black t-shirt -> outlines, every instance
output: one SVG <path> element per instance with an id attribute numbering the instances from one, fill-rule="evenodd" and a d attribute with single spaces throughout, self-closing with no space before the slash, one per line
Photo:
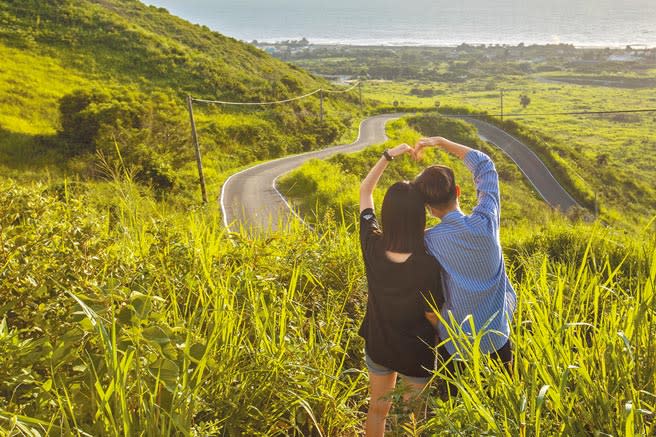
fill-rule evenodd
<path id="1" fill-rule="evenodd" d="M 360 335 L 365 339 L 366 351 L 374 362 L 406 375 L 421 377 L 430 376 L 428 369 L 433 369 L 435 356 L 432 349 L 435 345 L 435 330 L 425 317 L 425 312 L 433 312 L 428 302 L 438 309 L 442 306 L 444 300 L 441 282 L 440 267 L 436 260 L 426 252 L 414 253 L 403 263 L 396 263 L 387 259 L 381 231 L 373 211 L 371 208 L 363 210 L 360 216 L 360 239 L 368 283 L 368 298 L 366 314 L 359 331 Z"/>

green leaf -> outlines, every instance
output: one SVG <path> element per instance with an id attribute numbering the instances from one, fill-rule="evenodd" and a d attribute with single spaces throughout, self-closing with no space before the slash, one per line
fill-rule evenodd
<path id="1" fill-rule="evenodd" d="M 178 365 L 174 362 L 170 360 L 165 358 L 161 358 L 154 362 L 149 366 L 149 370 L 154 377 L 158 378 L 164 382 L 168 387 L 174 386 L 176 382 L 179 375 L 179 369 Z"/>
<path id="2" fill-rule="evenodd" d="M 143 319 L 147 317 L 151 309 L 151 297 L 139 292 L 135 291 L 130 295 L 131 303 L 135 310 L 138 317 Z"/>
<path id="3" fill-rule="evenodd" d="M 136 311 L 132 305 L 127 305 L 122 307 L 117 316 L 119 322 L 126 325 L 131 324 L 136 315 Z"/>
<path id="4" fill-rule="evenodd" d="M 53 380 L 49 379 L 44 383 L 43 383 L 41 387 L 45 392 L 49 392 L 51 390 L 52 386 L 52 381 Z"/>
<path id="5" fill-rule="evenodd" d="M 161 345 L 164 345 L 170 342 L 170 339 L 166 332 L 159 326 L 152 326 L 143 330 L 142 333 L 143 337 L 147 340 Z"/>
<path id="6" fill-rule="evenodd" d="M 190 347 L 189 351 L 189 355 L 192 360 L 196 362 L 200 362 L 205 354 L 206 349 L 205 345 L 199 343 L 195 343 Z"/>

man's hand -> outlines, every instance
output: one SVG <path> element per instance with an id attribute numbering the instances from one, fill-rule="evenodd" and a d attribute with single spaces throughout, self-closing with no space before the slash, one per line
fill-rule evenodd
<path id="1" fill-rule="evenodd" d="M 416 144 L 414 148 L 413 157 L 416 161 L 422 160 L 423 149 L 430 147 L 435 147 L 440 145 L 444 139 L 443 137 L 430 137 L 426 138 L 421 138 Z"/>
<path id="2" fill-rule="evenodd" d="M 393 157 L 395 157 L 408 153 L 412 154 L 414 157 L 414 153 L 415 153 L 413 148 L 407 144 L 403 143 L 393 148 L 388 150 L 389 155 Z"/>
<path id="3" fill-rule="evenodd" d="M 472 150 L 471 148 L 454 142 L 442 137 L 430 137 L 420 139 L 415 146 L 413 157 L 417 160 L 421 159 L 423 149 L 429 147 L 439 147 L 445 151 L 454 155 L 463 160 L 467 153 Z"/>

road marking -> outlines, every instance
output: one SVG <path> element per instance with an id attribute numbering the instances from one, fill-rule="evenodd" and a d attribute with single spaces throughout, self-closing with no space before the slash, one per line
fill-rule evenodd
<path id="1" fill-rule="evenodd" d="M 379 118 L 389 118 L 385 123 L 403 115 L 401 114 L 381 114 L 362 120 L 359 126 L 357 139 L 352 143 L 344 145 L 335 145 L 322 149 L 300 153 L 301 154 L 290 155 L 270 160 L 242 170 L 233 174 L 227 178 L 222 186 L 219 200 L 222 213 L 224 226 L 229 230 L 229 220 L 228 213 L 225 202 L 226 194 L 226 190 L 232 178 L 251 170 L 255 169 L 260 166 L 280 161 L 312 154 L 318 154 L 318 153 L 337 148 L 347 148 L 358 144 L 361 140 L 363 133 L 363 127 L 369 121 Z M 293 212 L 301 221 L 305 222 L 293 209 L 284 196 L 279 191 L 276 186 L 277 179 L 299 167 L 301 164 L 275 177 L 272 184 L 273 189 L 283 201 L 287 208 Z M 233 218 L 232 223 L 237 219 Z"/>

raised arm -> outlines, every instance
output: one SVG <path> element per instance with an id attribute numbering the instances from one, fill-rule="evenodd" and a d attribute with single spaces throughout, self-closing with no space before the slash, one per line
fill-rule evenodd
<path id="1" fill-rule="evenodd" d="M 389 163 L 389 160 L 383 155 L 373 167 L 362 182 L 360 188 L 360 212 L 361 212 L 368 208 L 374 208 L 373 196 L 373 192 L 381 176 Z M 392 149 L 387 150 L 387 153 L 392 159 L 405 153 L 413 152 L 413 148 L 406 144 L 402 144 Z"/>
<path id="2" fill-rule="evenodd" d="M 415 147 L 414 155 L 415 159 L 419 159 L 423 148 L 430 147 L 439 147 L 463 160 L 468 169 L 472 172 L 477 191 L 478 204 L 471 213 L 475 214 L 483 214 L 492 217 L 498 225 L 499 221 L 500 213 L 500 201 L 498 175 L 494 164 L 490 158 L 484 153 L 441 137 L 432 137 L 428 138 L 422 138 Z"/>
<path id="3" fill-rule="evenodd" d="M 439 147 L 448 152 L 463 160 L 468 153 L 473 149 L 464 145 L 454 142 L 442 137 L 430 137 L 428 138 L 422 138 L 415 147 L 415 158 L 419 157 L 422 149 L 426 147 Z"/>

